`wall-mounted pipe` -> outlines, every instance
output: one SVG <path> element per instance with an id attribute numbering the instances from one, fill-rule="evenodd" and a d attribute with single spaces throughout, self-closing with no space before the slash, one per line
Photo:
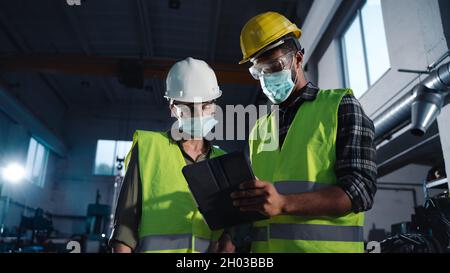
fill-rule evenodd
<path id="1" fill-rule="evenodd" d="M 450 86 L 450 63 L 446 63 L 430 73 L 430 75 L 423 80 L 421 84 L 417 85 L 415 89 L 415 99 L 412 105 L 411 113 L 412 115 L 412 123 L 411 132 L 416 135 L 422 136 L 436 119 L 440 112 L 444 104 L 445 97 L 448 95 Z"/>
<path id="2" fill-rule="evenodd" d="M 411 133 L 418 136 L 423 136 L 431 125 L 435 120 L 440 113 L 444 103 L 444 99 L 446 95 L 439 91 L 427 88 L 425 85 L 420 84 L 415 87 L 414 102 L 413 100 L 411 107 Z"/>
<path id="3" fill-rule="evenodd" d="M 420 83 L 414 87 L 412 91 L 403 97 L 374 119 L 375 133 L 375 143 L 378 144 L 400 129 L 409 122 L 411 122 L 411 133 L 419 136 L 423 135 L 435 120 L 439 114 L 444 104 L 445 98 L 448 94 L 450 90 L 450 63 L 447 63 L 430 72 L 428 76 Z"/>
<path id="4" fill-rule="evenodd" d="M 410 91 L 407 95 L 403 96 L 400 100 L 395 103 L 389 108 L 382 113 L 373 120 L 375 129 L 375 141 L 377 144 L 381 142 L 402 127 L 406 123 L 410 121 L 411 117 L 411 106 L 415 98 L 415 96 Z"/>

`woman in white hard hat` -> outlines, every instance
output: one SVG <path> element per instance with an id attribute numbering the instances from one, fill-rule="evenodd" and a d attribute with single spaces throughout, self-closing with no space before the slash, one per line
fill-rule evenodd
<path id="1" fill-rule="evenodd" d="M 173 115 L 177 118 L 176 129 L 169 132 L 136 131 L 133 138 L 133 147 L 127 158 L 127 170 L 119 198 L 115 216 L 115 223 L 110 242 L 115 252 L 205 252 L 218 249 L 217 241 L 223 236 L 222 232 L 214 232 L 209 229 L 197 207 L 181 171 L 184 166 L 223 154 L 222 150 L 213 146 L 204 138 L 213 128 L 217 122 L 214 118 L 215 106 L 215 100 L 222 95 L 214 72 L 204 61 L 188 58 L 175 64 L 170 70 L 166 79 L 167 87 L 166 95 Z M 231 244 L 226 250 L 233 251 Z"/>

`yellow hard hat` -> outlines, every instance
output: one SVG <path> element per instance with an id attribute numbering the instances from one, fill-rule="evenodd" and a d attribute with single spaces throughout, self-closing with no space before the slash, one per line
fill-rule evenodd
<path id="1" fill-rule="evenodd" d="M 274 12 L 267 12 L 258 15 L 250 19 L 244 26 L 241 32 L 240 39 L 240 43 L 243 59 L 238 63 L 241 64 L 248 62 L 254 55 L 267 46 L 285 36 L 292 33 L 297 39 L 301 37 L 301 30 L 293 23 L 281 14 Z"/>

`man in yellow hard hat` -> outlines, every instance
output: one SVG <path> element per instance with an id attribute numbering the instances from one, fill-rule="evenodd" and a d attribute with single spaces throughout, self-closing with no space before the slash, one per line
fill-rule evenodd
<path id="1" fill-rule="evenodd" d="M 233 193 L 234 204 L 244 211 L 258 211 L 271 217 L 269 220 L 254 222 L 252 230 L 252 243 L 251 248 L 253 252 L 363 252 L 363 237 L 364 211 L 371 209 L 376 189 L 376 171 L 373 123 L 366 115 L 350 89 L 321 90 L 308 81 L 302 68 L 304 51 L 299 42 L 301 31 L 298 27 L 283 16 L 274 12 L 267 12 L 251 18 L 242 29 L 240 43 L 243 56 L 241 64 L 251 62 L 250 73 L 255 79 L 259 80 L 264 93 L 272 103 L 276 105 L 275 110 L 257 121 L 250 135 L 249 146 L 252 167 L 257 179 L 241 184 L 242 191 Z M 264 140 L 270 137 L 279 141 L 276 150 L 267 146 Z"/>

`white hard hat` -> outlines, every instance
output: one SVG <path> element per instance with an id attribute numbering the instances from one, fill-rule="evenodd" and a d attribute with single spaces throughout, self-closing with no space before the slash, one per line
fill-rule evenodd
<path id="1" fill-rule="evenodd" d="M 210 101 L 219 98 L 222 93 L 219 87 L 215 73 L 207 63 L 203 61 L 189 57 L 184 60 L 178 62 L 172 66 L 166 79 L 166 85 L 167 89 L 165 95 L 166 98 L 182 102 L 198 103 Z"/>

